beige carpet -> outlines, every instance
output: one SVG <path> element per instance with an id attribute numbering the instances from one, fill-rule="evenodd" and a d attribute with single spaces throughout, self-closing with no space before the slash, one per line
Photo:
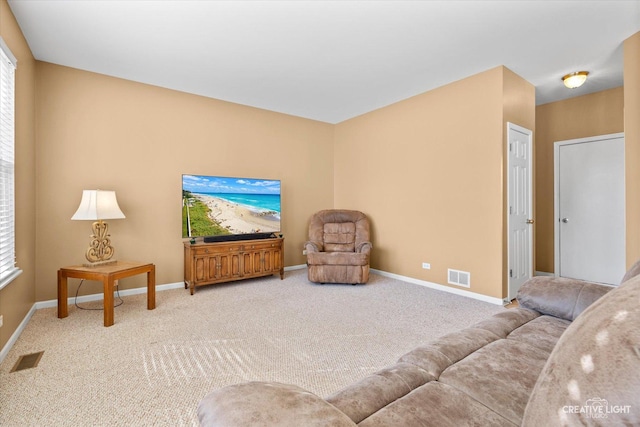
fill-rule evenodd
<path id="1" fill-rule="evenodd" d="M 0 367 L 0 426 L 197 426 L 195 409 L 200 399 L 211 390 L 229 384 L 251 380 L 277 381 L 296 384 L 317 394 L 325 396 L 395 361 L 404 353 L 443 334 L 463 328 L 505 308 L 373 274 L 368 285 L 317 285 L 307 282 L 305 269 L 286 272 L 284 281 L 273 277 L 199 288 L 193 297 L 184 288 L 157 292 L 157 309 L 146 311 L 146 294 L 124 297 L 125 304 L 115 309 L 115 326 L 102 327 L 103 312 L 69 308 L 69 318 L 57 319 L 56 308 L 38 310 Z M 44 350 L 44 355 L 36 368 L 9 373 L 19 356 Z M 91 302 L 84 306 L 100 307 L 101 302 Z M 70 295 L 75 292 L 74 285 L 70 285 Z"/>

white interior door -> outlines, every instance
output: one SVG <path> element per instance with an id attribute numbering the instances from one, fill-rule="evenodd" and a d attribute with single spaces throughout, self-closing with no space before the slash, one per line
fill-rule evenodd
<path id="1" fill-rule="evenodd" d="M 532 209 L 532 131 L 508 122 L 508 163 L 507 167 L 508 171 L 508 265 L 509 269 L 508 300 L 515 298 L 520 286 L 527 280 L 532 277 L 532 227 L 533 222 Z"/>
<path id="2" fill-rule="evenodd" d="M 556 186 L 556 275 L 602 283 L 617 285 L 625 272 L 625 213 L 624 140 L 623 133 L 598 137 L 559 142 L 555 143 Z"/>

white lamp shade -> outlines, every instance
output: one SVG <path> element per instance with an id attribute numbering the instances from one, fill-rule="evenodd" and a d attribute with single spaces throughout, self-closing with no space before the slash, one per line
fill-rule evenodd
<path id="1" fill-rule="evenodd" d="M 115 191 L 97 190 L 83 190 L 82 198 L 79 207 L 71 219 L 74 220 L 91 220 L 116 219 L 125 218 L 125 216 L 118 206 Z"/>

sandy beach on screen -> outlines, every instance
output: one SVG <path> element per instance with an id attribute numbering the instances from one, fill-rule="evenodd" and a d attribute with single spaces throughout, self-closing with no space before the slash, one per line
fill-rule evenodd
<path id="1" fill-rule="evenodd" d="M 241 205 L 220 198 L 198 194 L 193 195 L 207 205 L 211 211 L 209 215 L 211 219 L 219 224 L 233 233 L 252 233 L 275 232 L 279 232 L 279 222 L 276 217 L 262 212 L 255 212 Z"/>

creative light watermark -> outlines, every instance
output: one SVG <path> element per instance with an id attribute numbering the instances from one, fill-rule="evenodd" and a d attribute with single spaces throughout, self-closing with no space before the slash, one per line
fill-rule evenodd
<path id="1" fill-rule="evenodd" d="M 583 414 L 586 418 L 597 419 L 606 419 L 609 415 L 629 414 L 631 410 L 631 405 L 612 405 L 605 399 L 595 397 L 590 399 L 586 400 L 584 405 L 568 405 L 562 407 L 562 412 L 566 414 Z"/>

